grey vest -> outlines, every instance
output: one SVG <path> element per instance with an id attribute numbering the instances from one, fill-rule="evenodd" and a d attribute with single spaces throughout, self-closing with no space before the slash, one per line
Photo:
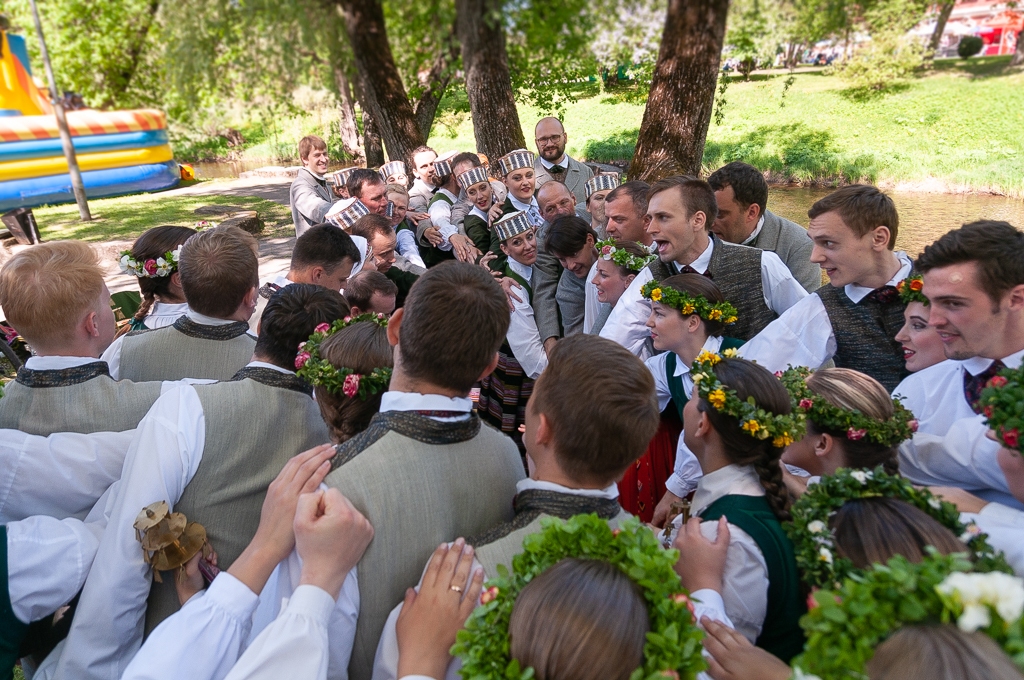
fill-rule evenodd
<path id="1" fill-rule="evenodd" d="M 568 270 L 563 269 L 556 290 L 556 297 L 563 327 L 563 336 L 567 337 L 582 332 L 585 310 L 585 293 L 586 278 L 581 279 Z"/>
<path id="2" fill-rule="evenodd" d="M 210 379 L 222 381 L 229 380 L 252 359 L 256 341 L 248 332 L 249 326 L 244 321 L 218 326 L 201 325 L 183 315 L 171 326 L 153 330 L 147 329 L 132 332 L 125 336 L 122 342 L 120 366 L 120 378 L 134 381 L 177 380 L 184 378 Z"/>
<path id="3" fill-rule="evenodd" d="M 34 370 L 23 367 L 18 370 L 17 379 L 4 387 L 4 395 L 0 402 L 0 428 L 15 429 L 34 435 L 47 436 L 56 432 L 90 433 L 108 431 L 123 431 L 136 428 L 160 394 L 161 384 L 157 382 L 114 381 L 110 376 L 106 362 L 98 361 L 80 366 L 58 370 Z"/>
<path id="4" fill-rule="evenodd" d="M 229 382 L 195 386 L 205 416 L 206 436 L 202 459 L 196 472 L 173 509 L 205 527 L 209 541 L 218 555 L 220 569 L 228 569 L 252 539 L 258 526 L 266 490 L 287 462 L 297 454 L 329 441 L 328 432 L 307 384 L 296 376 L 258 367 L 245 367 Z M 163 584 L 153 583 L 146 618 L 146 633 L 180 608 L 172 579 L 165 578 Z"/>
<path id="5" fill-rule="evenodd" d="M 855 304 L 846 294 L 843 288 L 825 285 L 816 291 L 824 306 L 831 324 L 837 347 L 833 358 L 836 366 L 853 369 L 869 375 L 877 380 L 891 393 L 909 373 L 905 366 L 901 343 L 894 339 L 905 322 L 904 313 L 906 305 L 897 297 L 891 302 L 885 304 L 866 298 Z"/>
<path id="6" fill-rule="evenodd" d="M 712 234 L 714 245 L 707 272 L 723 294 L 724 298 L 737 309 L 737 322 L 727 328 L 727 335 L 746 342 L 756 335 L 778 316 L 765 302 L 761 273 L 761 250 L 725 242 Z M 668 266 L 657 259 L 648 266 L 655 280 L 660 281 L 673 274 Z"/>
<path id="7" fill-rule="evenodd" d="M 513 501 L 515 516 L 513 520 L 497 526 L 480 536 L 467 540 L 467 544 L 474 546 L 476 557 L 484 568 L 486 577 L 490 578 L 497 575 L 497 565 L 504 565 L 512 572 L 512 559 L 522 551 L 523 539 L 530 534 L 540 531 L 542 518 L 555 517 L 566 520 L 576 515 L 593 513 L 609 522 L 614 528 L 631 516 L 621 508 L 617 500 L 571 494 L 535 489 L 530 489 L 517 494 Z"/>
<path id="8" fill-rule="evenodd" d="M 340 490 L 373 525 L 376 534 L 358 566 L 360 608 L 349 672 L 350 680 L 370 680 L 378 641 L 390 611 L 403 599 L 405 590 L 419 581 L 423 566 L 440 543 L 480 533 L 513 517 L 512 504 L 516 483 L 525 476 L 522 461 L 514 442 L 489 426 L 483 425 L 475 414 L 466 421 L 439 422 L 413 412 L 386 412 L 375 415 L 367 430 L 337 447 L 338 453 L 325 483 Z"/>

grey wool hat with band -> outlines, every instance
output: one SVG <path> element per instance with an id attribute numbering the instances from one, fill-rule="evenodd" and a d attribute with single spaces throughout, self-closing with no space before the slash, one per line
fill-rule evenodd
<path id="1" fill-rule="evenodd" d="M 497 160 L 503 176 L 506 176 L 517 169 L 530 168 L 534 167 L 535 154 L 525 149 L 516 149 Z"/>
<path id="2" fill-rule="evenodd" d="M 602 173 L 594 176 L 587 181 L 585 185 L 586 197 L 588 201 L 592 194 L 599 191 L 610 190 L 617 188 L 620 184 L 620 175 L 617 173 Z"/>
<path id="3" fill-rule="evenodd" d="M 349 198 L 341 203 L 348 203 L 348 205 L 326 218 L 329 221 L 344 228 L 350 228 L 361 217 L 369 214 L 369 210 L 359 199 L 353 198 Z"/>
<path id="4" fill-rule="evenodd" d="M 460 186 L 464 191 L 475 184 L 490 181 L 486 169 L 480 166 L 469 169 L 458 175 L 457 179 Z"/>
<path id="5" fill-rule="evenodd" d="M 533 228 L 525 211 L 519 211 L 506 215 L 493 225 L 496 233 L 500 241 L 503 242 L 529 230 Z"/>
<path id="6" fill-rule="evenodd" d="M 382 165 L 378 170 L 379 174 L 384 181 L 387 182 L 389 178 L 397 174 L 406 175 L 406 167 L 404 162 L 400 160 L 395 160 Z"/>

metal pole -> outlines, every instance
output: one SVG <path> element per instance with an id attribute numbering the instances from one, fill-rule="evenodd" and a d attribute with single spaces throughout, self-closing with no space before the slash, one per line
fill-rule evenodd
<path id="1" fill-rule="evenodd" d="M 63 150 L 68 164 L 71 183 L 82 221 L 88 221 L 92 219 L 86 197 L 84 186 L 66 119 L 61 97 L 59 95 L 52 67 L 44 38 L 43 31 L 37 7 L 35 0 L 29 0 L 31 7 L 41 50 L 41 54 L 49 82 L 53 106 L 62 142 Z"/>

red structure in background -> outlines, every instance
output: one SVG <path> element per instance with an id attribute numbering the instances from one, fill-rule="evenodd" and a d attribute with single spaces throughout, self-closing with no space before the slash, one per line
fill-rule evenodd
<path id="1" fill-rule="evenodd" d="M 953 37 L 952 43 L 956 43 L 961 35 L 976 35 L 982 39 L 985 45 L 981 54 L 987 56 L 1012 54 L 1015 50 L 1020 34 L 1024 29 L 1024 11 L 1019 4 L 1002 0 L 960 0 L 956 4 L 947 24 L 944 34 L 945 38 Z"/>

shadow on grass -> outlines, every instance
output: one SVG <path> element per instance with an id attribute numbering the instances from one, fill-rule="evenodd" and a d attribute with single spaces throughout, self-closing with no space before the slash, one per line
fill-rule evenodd
<path id="1" fill-rule="evenodd" d="M 961 73 L 969 75 L 973 78 L 981 79 L 1011 74 L 1006 72 L 1013 55 L 1004 55 L 989 57 L 973 57 L 969 59 L 935 59 L 932 64 L 931 74 L 952 74 Z"/>
<path id="2" fill-rule="evenodd" d="M 635 128 L 631 130 L 620 132 L 600 140 L 588 140 L 582 151 L 582 156 L 588 160 L 603 163 L 608 163 L 619 160 L 630 160 L 634 154 L 640 128 Z"/>
<path id="3" fill-rule="evenodd" d="M 839 90 L 838 94 L 846 100 L 857 103 L 867 103 L 879 101 L 890 95 L 898 94 L 906 91 L 910 89 L 912 82 L 897 82 L 886 85 L 884 89 L 876 89 L 864 87 L 852 87 Z"/>
<path id="4" fill-rule="evenodd" d="M 870 155 L 850 156 L 839 148 L 829 131 L 813 129 L 801 123 L 792 124 L 761 126 L 737 139 L 728 141 L 708 141 L 704 149 L 703 166 L 713 170 L 733 160 L 745 162 L 779 177 L 824 184 L 865 179 L 873 181 L 878 171 L 878 162 Z"/>

